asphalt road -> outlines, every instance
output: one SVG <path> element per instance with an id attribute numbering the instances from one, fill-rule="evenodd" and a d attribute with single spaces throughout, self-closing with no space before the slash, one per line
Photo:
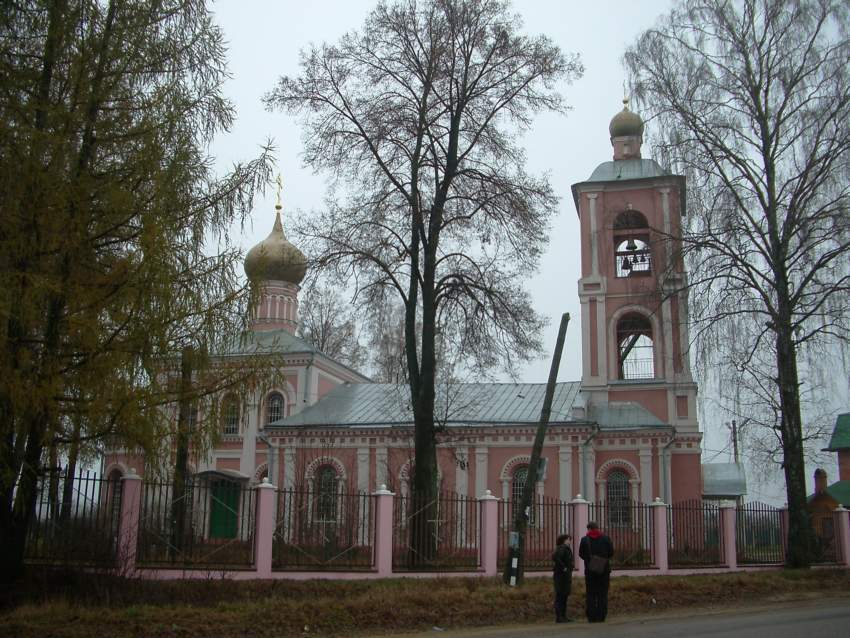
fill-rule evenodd
<path id="1" fill-rule="evenodd" d="M 558 636 L 627 636 L 631 638 L 694 638 L 716 636 L 727 638 L 834 638 L 850 636 L 850 598 L 815 601 L 791 601 L 756 607 L 697 613 L 693 615 L 672 614 L 657 618 L 646 617 L 626 619 L 611 618 L 604 624 L 588 624 L 582 621 L 556 625 L 542 625 L 451 631 L 434 630 L 414 635 L 448 638 L 546 638 Z"/>

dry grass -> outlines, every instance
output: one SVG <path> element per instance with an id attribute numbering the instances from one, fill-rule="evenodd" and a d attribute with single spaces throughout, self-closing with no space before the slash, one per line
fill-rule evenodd
<path id="1" fill-rule="evenodd" d="M 1 614 L 0 621 L 5 636 L 35 636 L 78 637 L 95 635 L 148 636 L 330 636 L 375 633 L 398 634 L 433 627 L 453 628 L 551 622 L 551 584 L 548 578 L 528 578 L 523 588 L 511 589 L 494 579 L 400 579 L 380 581 L 271 581 L 237 582 L 219 580 L 168 582 L 96 579 L 78 574 L 32 580 L 16 590 L 14 606 Z M 850 571 L 837 569 L 686 576 L 619 578 L 612 579 L 609 609 L 610 616 L 654 614 L 662 610 L 711 607 L 788 598 L 850 593 Z M 570 604 L 570 614 L 580 619 L 584 589 L 583 579 L 575 578 Z"/>

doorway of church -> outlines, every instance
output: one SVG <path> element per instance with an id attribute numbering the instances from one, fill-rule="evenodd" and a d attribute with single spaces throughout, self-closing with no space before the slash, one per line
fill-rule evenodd
<path id="1" fill-rule="evenodd" d="M 210 494 L 211 504 L 210 511 L 209 534 L 211 539 L 236 539 L 238 526 L 238 513 L 240 490 L 239 484 L 226 480 L 219 480 L 212 483 Z"/>

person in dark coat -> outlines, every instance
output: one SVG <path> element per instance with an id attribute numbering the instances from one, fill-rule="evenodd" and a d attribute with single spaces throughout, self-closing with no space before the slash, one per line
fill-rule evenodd
<path id="1" fill-rule="evenodd" d="M 596 522 L 591 521 L 587 525 L 587 535 L 581 539 L 579 550 L 579 556 L 584 561 L 586 585 L 586 613 L 588 622 L 604 622 L 607 614 L 607 606 L 612 557 L 614 552 L 614 547 L 609 537 L 601 532 Z"/>
<path id="2" fill-rule="evenodd" d="M 563 534 L 557 537 L 555 551 L 552 556 L 553 562 L 554 603 L 556 622 L 560 623 L 572 621 L 567 616 L 567 600 L 571 590 L 571 579 L 574 566 L 574 558 L 571 543 L 571 535 Z"/>

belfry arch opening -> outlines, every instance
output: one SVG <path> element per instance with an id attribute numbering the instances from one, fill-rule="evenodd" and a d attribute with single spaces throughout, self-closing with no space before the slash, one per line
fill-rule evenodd
<path id="1" fill-rule="evenodd" d="M 615 219 L 613 227 L 613 234 L 615 267 L 616 277 L 621 278 L 651 274 L 652 269 L 652 258 L 649 243 L 649 227 L 646 217 L 638 211 L 632 210 L 627 210 L 620 213 Z"/>
<path id="2" fill-rule="evenodd" d="M 652 324 L 648 318 L 638 313 L 628 313 L 619 319 L 616 330 L 618 349 L 618 377 L 623 380 L 646 379 L 654 378 L 654 346 L 652 332 Z"/>

